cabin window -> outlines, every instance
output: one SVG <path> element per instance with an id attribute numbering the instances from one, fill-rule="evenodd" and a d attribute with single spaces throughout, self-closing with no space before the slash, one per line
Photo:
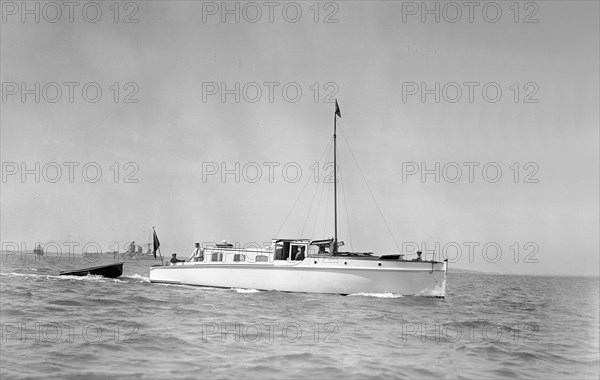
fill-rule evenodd
<path id="1" fill-rule="evenodd" d="M 316 244 L 312 246 L 311 247 L 311 254 L 324 255 L 329 255 L 330 253 L 330 245 L 328 244 Z"/>
<path id="2" fill-rule="evenodd" d="M 234 257 L 233 261 L 236 262 L 242 262 L 246 260 L 245 255 L 243 254 L 235 254 Z"/>
<path id="3" fill-rule="evenodd" d="M 296 260 L 300 261 L 304 259 L 307 253 L 306 251 L 307 249 L 306 244 L 302 244 L 294 242 L 286 241 L 281 241 L 276 243 L 275 252 L 275 260 Z"/>
<path id="4" fill-rule="evenodd" d="M 299 261 L 304 260 L 306 247 L 303 245 L 292 245 L 291 248 L 291 259 L 294 260 Z"/>
<path id="5" fill-rule="evenodd" d="M 268 256 L 264 255 L 257 255 L 255 261 L 258 262 L 267 262 L 268 260 Z"/>
<path id="6" fill-rule="evenodd" d="M 287 260 L 289 256 L 290 243 L 288 242 L 277 242 L 275 250 L 275 260 Z"/>
<path id="7" fill-rule="evenodd" d="M 223 253 L 216 252 L 212 254 L 212 262 L 222 262 L 223 260 Z"/>

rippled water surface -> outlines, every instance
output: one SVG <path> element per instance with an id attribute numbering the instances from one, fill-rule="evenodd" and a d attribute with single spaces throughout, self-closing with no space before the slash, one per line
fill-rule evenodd
<path id="1" fill-rule="evenodd" d="M 346 296 L 216 289 L 148 283 L 149 267 L 156 263 L 150 260 L 126 262 L 122 278 L 56 276 L 65 268 L 93 266 L 78 259 L 72 263 L 37 260 L 32 256 L 4 255 L 0 274 L 2 338 L 1 353 L 1 379 L 16 378 L 196 378 L 497 378 L 515 377 L 538 378 L 599 378 L 599 280 L 590 278 L 538 277 L 448 273 L 447 298 L 400 297 L 392 294 L 362 294 Z"/>

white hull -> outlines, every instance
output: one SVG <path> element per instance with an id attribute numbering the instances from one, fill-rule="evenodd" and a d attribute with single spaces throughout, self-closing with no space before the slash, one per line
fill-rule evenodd
<path id="1" fill-rule="evenodd" d="M 348 257 L 309 257 L 301 261 L 247 262 L 228 263 L 224 262 L 186 262 L 171 266 L 151 267 L 150 272 L 150 281 L 154 283 L 164 283 L 227 288 L 239 288 L 293 292 L 348 294 L 367 293 L 391 293 L 405 295 L 418 295 L 438 297 L 445 297 L 447 262 L 419 262 L 394 260 L 360 259 Z"/>

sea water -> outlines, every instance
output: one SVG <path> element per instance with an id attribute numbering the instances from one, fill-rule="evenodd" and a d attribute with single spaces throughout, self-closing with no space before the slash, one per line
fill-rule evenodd
<path id="1" fill-rule="evenodd" d="M 516 276 L 450 272 L 447 277 L 447 295 L 445 299 L 378 294 L 335 295 L 288 293 L 242 289 L 219 289 L 149 283 L 149 266 L 160 263 L 152 260 L 130 260 L 125 262 L 123 276 L 119 278 L 57 276 L 60 270 L 112 263 L 113 255 L 93 261 L 78 256 L 68 261 L 15 253 L 3 254 L 0 273 L 1 365 L 0 378 L 4 379 L 35 378 L 85 379 L 126 378 L 155 379 L 178 378 L 380 378 L 599 378 L 599 280 L 595 278 Z"/>

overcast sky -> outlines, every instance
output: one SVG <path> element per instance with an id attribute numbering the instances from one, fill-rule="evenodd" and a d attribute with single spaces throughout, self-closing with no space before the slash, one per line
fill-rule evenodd
<path id="1" fill-rule="evenodd" d="M 448 255 L 455 267 L 506 273 L 599 274 L 599 3 L 593 1 L 477 2 L 470 8 L 460 3 L 428 2 L 425 10 L 419 2 L 364 1 L 247 3 L 184 1 L 121 2 L 76 3 L 72 8 L 59 2 L 2 2 L 1 77 L 2 243 L 16 242 L 32 249 L 35 242 L 64 242 L 98 243 L 105 252 L 132 240 L 146 244 L 152 226 L 156 226 L 164 254 L 192 252 L 194 243 L 226 240 L 242 245 L 278 237 L 325 238 L 333 236 L 331 185 L 321 188 L 312 176 L 328 172 L 323 166 L 333 131 L 334 97 L 340 102 L 338 143 L 342 178 L 340 189 L 340 238 L 355 251 L 410 253 L 416 243 Z"/>

